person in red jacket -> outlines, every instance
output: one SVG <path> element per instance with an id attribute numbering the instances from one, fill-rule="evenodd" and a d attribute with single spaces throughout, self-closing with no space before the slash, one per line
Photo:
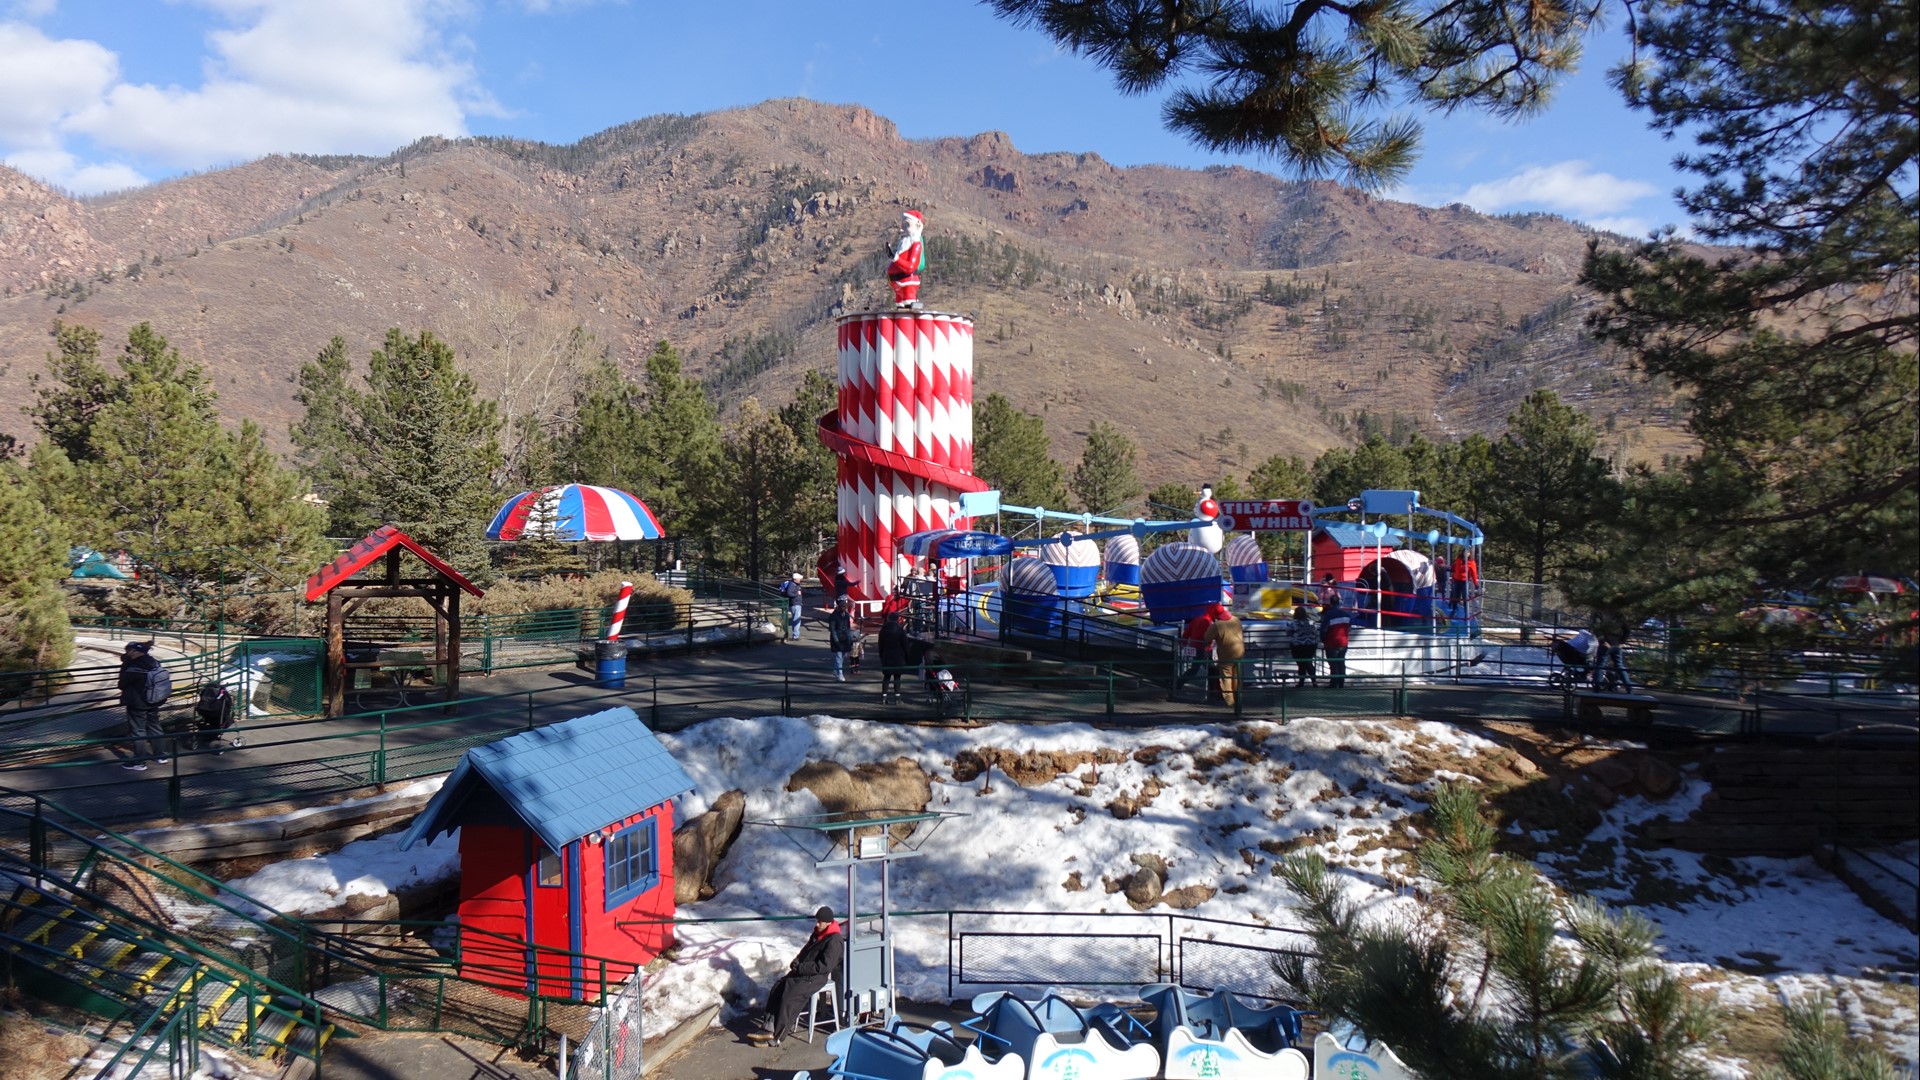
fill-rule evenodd
<path id="1" fill-rule="evenodd" d="M 1226 611 L 1222 605 L 1215 603 L 1202 611 L 1187 622 L 1183 628 L 1180 638 L 1181 657 L 1179 661 L 1173 688 L 1176 694 L 1189 679 L 1209 669 L 1212 650 L 1208 637 L 1208 632 L 1218 613 Z"/>
<path id="2" fill-rule="evenodd" d="M 1321 617 L 1321 638 L 1322 650 L 1327 658 L 1331 689 L 1343 688 L 1346 671 L 1346 659 L 1350 638 L 1351 615 L 1340 603 L 1337 596 L 1333 603 L 1324 608 Z"/>

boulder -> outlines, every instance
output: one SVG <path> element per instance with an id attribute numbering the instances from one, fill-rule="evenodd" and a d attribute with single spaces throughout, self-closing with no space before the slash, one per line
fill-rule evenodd
<path id="1" fill-rule="evenodd" d="M 1638 782 L 1643 792 L 1651 799 L 1660 800 L 1673 795 L 1682 784 L 1682 775 L 1675 767 L 1660 759 L 1649 756 L 1640 759 L 1636 773 Z"/>
<path id="2" fill-rule="evenodd" d="M 1168 907 L 1183 910 L 1192 909 L 1209 900 L 1215 895 L 1215 888 L 1204 884 L 1195 884 L 1164 891 L 1159 900 Z"/>
<path id="3" fill-rule="evenodd" d="M 1636 777 L 1636 770 L 1633 763 L 1618 757 L 1606 757 L 1594 761 L 1587 765 L 1584 771 L 1595 780 L 1617 792 L 1632 785 Z"/>
<path id="4" fill-rule="evenodd" d="M 710 898 L 714 892 L 711 883 L 713 873 L 740 832 L 745 804 L 744 793 L 736 789 L 722 794 L 707 811 L 689 820 L 674 832 L 674 887 L 676 903 L 689 903 Z"/>

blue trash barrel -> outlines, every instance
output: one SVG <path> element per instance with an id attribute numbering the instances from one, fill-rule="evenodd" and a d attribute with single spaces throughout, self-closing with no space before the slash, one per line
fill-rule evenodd
<path id="1" fill-rule="evenodd" d="M 628 654 L 625 642 L 618 640 L 602 640 L 596 646 L 595 681 L 597 685 L 614 689 L 624 689 Z"/>

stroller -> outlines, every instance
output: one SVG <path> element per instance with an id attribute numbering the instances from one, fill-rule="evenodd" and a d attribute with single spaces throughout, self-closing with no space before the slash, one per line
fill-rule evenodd
<path id="1" fill-rule="evenodd" d="M 957 677 L 951 668 L 944 666 L 939 657 L 930 650 L 921 659 L 921 670 L 927 699 L 936 709 L 937 715 L 942 718 L 965 714 L 968 710 L 970 695 L 967 685 Z"/>
<path id="2" fill-rule="evenodd" d="M 1551 646 L 1551 656 L 1560 665 L 1549 671 L 1548 678 L 1549 686 L 1562 691 L 1570 691 L 1591 685 L 1592 673 L 1589 654 L 1567 639 L 1554 639 Z"/>
<path id="3" fill-rule="evenodd" d="M 244 745 L 243 739 L 236 735 L 222 740 L 221 733 L 233 727 L 235 718 L 235 703 L 233 694 L 228 688 L 218 683 L 207 683 L 200 688 L 195 701 L 191 730 L 186 739 L 186 749 L 216 748 L 221 752 Z"/>

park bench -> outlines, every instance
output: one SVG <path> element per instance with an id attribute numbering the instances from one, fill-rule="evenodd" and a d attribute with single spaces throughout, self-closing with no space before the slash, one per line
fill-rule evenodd
<path id="1" fill-rule="evenodd" d="M 1653 721 L 1653 709 L 1660 703 L 1657 698 L 1646 694 L 1587 691 L 1576 691 L 1573 695 L 1576 705 L 1576 717 L 1583 722 L 1603 723 L 1606 709 L 1612 708 L 1624 710 L 1630 723 L 1650 726 Z"/>

